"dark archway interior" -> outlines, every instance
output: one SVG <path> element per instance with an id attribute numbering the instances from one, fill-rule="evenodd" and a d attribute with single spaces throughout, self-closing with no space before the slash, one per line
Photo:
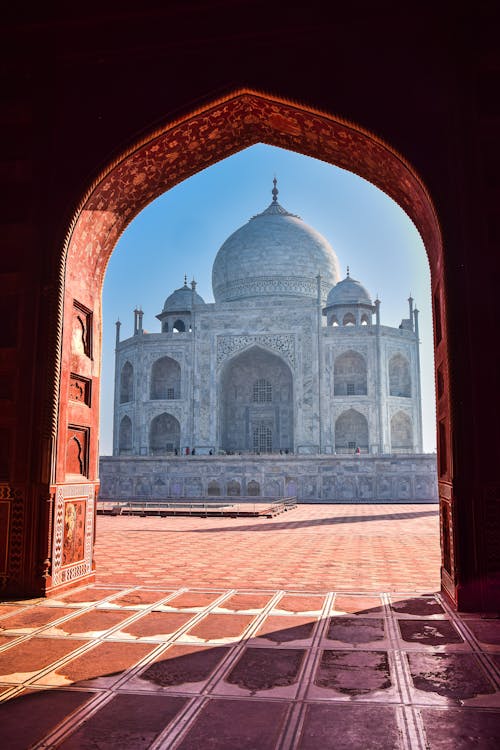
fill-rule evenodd
<path id="1" fill-rule="evenodd" d="M 499 453 L 497 372 L 482 365 L 496 337 L 494 304 L 498 283 L 498 116 L 498 53 L 493 12 L 486 3 L 466 14 L 437 7 L 409 15 L 399 4 L 358 8 L 342 7 L 334 23 L 326 22 L 320 11 L 282 13 L 278 6 L 252 7 L 244 26 L 235 23 L 230 2 L 214 7 L 201 4 L 194 15 L 182 7 L 121 9 L 96 16 L 89 10 L 34 11 L 29 19 L 9 10 L 6 19 L 3 137 L 10 151 L 1 164 L 6 197 L 3 205 L 0 394 L 0 548 L 7 551 L 0 561 L 0 580 L 6 593 L 38 594 L 93 578 L 92 556 L 67 563 L 81 568 L 81 575 L 70 579 L 61 564 L 58 524 L 75 483 L 90 510 L 98 487 L 97 415 L 99 410 L 100 290 L 107 260 L 121 231 L 142 207 L 164 190 L 226 155 L 260 140 L 324 159 L 366 177 L 398 201 L 422 232 L 432 272 L 436 362 L 439 481 L 443 559 L 442 586 L 456 607 L 495 610 L 500 599 L 500 526 L 499 481 L 490 463 Z"/>

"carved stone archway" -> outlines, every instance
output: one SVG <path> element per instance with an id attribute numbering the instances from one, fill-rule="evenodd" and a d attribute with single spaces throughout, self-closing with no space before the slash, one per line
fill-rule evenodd
<path id="1" fill-rule="evenodd" d="M 394 199 L 415 223 L 423 239 L 430 262 L 435 323 L 435 364 L 444 382 L 444 397 L 438 406 L 442 532 L 448 535 L 444 548 L 450 550 L 443 569 L 443 586 L 456 601 L 456 589 L 453 537 L 453 502 L 450 454 L 451 434 L 447 354 L 446 298 L 443 288 L 443 253 L 440 228 L 432 202 L 425 186 L 410 164 L 388 144 L 364 129 L 332 114 L 252 90 L 240 90 L 204 106 L 176 121 L 167 123 L 134 145 L 107 166 L 82 199 L 72 218 L 59 258 L 59 296 L 53 323 L 56 332 L 50 357 L 54 375 L 47 398 L 49 405 L 46 428 L 52 457 L 51 495 L 65 497 L 67 485 L 76 486 L 68 476 L 68 443 L 72 438 L 75 425 L 85 433 L 87 457 L 86 472 L 77 488 L 90 509 L 98 483 L 98 444 L 101 320 L 101 291 L 107 263 L 121 233 L 144 207 L 164 192 L 194 174 L 244 148 L 262 142 L 311 156 L 353 172 L 370 181 Z M 46 594 L 56 586 L 79 585 L 93 578 L 93 567 L 88 558 L 72 561 L 63 569 L 58 562 L 57 546 L 62 541 L 64 512 L 62 506 L 52 527 L 52 508 L 47 504 L 41 536 L 46 529 L 47 549 L 41 552 L 43 572 L 32 588 Z M 72 379 L 80 380 L 89 396 L 86 404 L 77 404 L 68 398 Z M 87 512 L 87 527 L 93 517 Z M 85 527 L 87 537 L 93 530 Z"/>

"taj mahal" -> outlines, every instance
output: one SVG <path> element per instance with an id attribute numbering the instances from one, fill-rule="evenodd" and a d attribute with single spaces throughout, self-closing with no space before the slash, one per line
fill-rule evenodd
<path id="1" fill-rule="evenodd" d="M 219 495 L 295 495 L 302 501 L 428 501 L 436 498 L 435 455 L 422 453 L 422 433 L 418 311 L 409 297 L 406 316 L 396 328 L 381 324 L 381 302 L 348 273 L 341 280 L 337 258 L 328 240 L 279 203 L 276 179 L 270 205 L 229 236 L 217 252 L 212 269 L 213 303 L 205 303 L 192 280 L 169 294 L 158 316 L 160 331 L 145 333 L 142 310 L 134 310 L 134 334 L 120 341 L 120 322 L 116 323 L 116 346 L 113 457 L 101 457 L 101 497 L 119 499 L 127 496 L 161 498 Z"/>

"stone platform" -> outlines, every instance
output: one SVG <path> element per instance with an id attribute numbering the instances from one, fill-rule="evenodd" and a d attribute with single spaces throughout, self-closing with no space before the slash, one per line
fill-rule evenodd
<path id="1" fill-rule="evenodd" d="M 165 499 L 186 497 L 256 495 L 273 497 L 296 496 L 299 501 L 356 503 L 377 502 L 437 502 L 436 456 L 432 454 L 344 455 L 260 455 L 213 456 L 205 455 L 156 457 L 146 456 L 100 457 L 101 499 L 109 501 L 132 498 Z"/>

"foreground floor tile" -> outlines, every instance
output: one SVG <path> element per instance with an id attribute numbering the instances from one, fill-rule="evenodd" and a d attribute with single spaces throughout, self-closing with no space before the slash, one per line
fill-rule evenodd
<path id="1" fill-rule="evenodd" d="M 83 645 L 84 641 L 71 639 L 34 638 L 11 647 L 0 653 L 0 681 L 7 682 L 21 683 L 33 677 L 38 672 Z"/>
<path id="2" fill-rule="evenodd" d="M 101 643 L 41 678 L 37 684 L 65 686 L 76 683 L 80 685 L 109 686 L 118 680 L 125 670 L 129 668 L 140 660 L 156 646 L 152 644 L 122 643 L 112 641 Z"/>
<path id="3" fill-rule="evenodd" d="M 2 747 L 6 750 L 24 750 L 40 740 L 70 714 L 95 695 L 89 692 L 56 690 L 42 691 L 36 691 L 27 691 L 5 703 L 0 705 L 0 719 Z"/>
<path id="4" fill-rule="evenodd" d="M 203 749 L 218 750 L 275 750 L 276 742 L 288 708 L 287 704 L 275 702 L 216 699 L 211 699 L 203 708 L 194 725 L 179 746 L 179 750 L 199 750 Z"/>
<path id="5" fill-rule="evenodd" d="M 428 746 L 430 750 L 497 750 L 500 746 L 500 714 L 482 710 L 464 710 L 460 711 L 451 709 L 446 711 L 429 709 L 422 709 L 422 715 L 427 737 Z"/>
<path id="6" fill-rule="evenodd" d="M 421 698 L 423 702 L 452 702 L 456 703 L 496 693 L 494 688 L 484 673 L 475 657 L 471 654 L 407 653 L 413 683 L 416 689 L 421 692 Z"/>
<path id="7" fill-rule="evenodd" d="M 394 709 L 386 706 L 333 704 L 325 705 L 310 705 L 307 708 L 298 746 L 298 750 L 360 750 L 397 750 L 402 747 L 400 734 Z"/>
<path id="8" fill-rule="evenodd" d="M 387 653 L 383 651 L 345 651 L 323 650 L 320 661 L 314 681 L 315 686 L 326 689 L 345 696 L 354 697 L 369 696 L 373 698 L 382 691 L 386 691 L 392 686 Z"/>
<path id="9" fill-rule="evenodd" d="M 235 666 L 226 678 L 226 682 L 252 694 L 262 691 L 269 691 L 280 688 L 276 693 L 289 695 L 290 691 L 285 691 L 281 688 L 289 688 L 297 683 L 298 676 L 306 651 L 298 649 L 288 649 L 246 648 Z"/>
<path id="10" fill-rule="evenodd" d="M 148 695 L 144 696 L 121 694 L 115 697 L 94 715 L 82 724 L 80 728 L 60 746 L 61 750 L 126 750 L 147 750 L 151 743 L 169 724 L 186 703 L 186 699 L 177 697 Z"/>
<path id="11" fill-rule="evenodd" d="M 207 680 L 223 658 L 227 655 L 228 649 L 223 647 L 173 646 L 164 652 L 144 671 L 132 682 L 137 683 L 148 683 L 151 689 L 178 688 L 185 691 L 194 685 L 195 689 Z"/>

